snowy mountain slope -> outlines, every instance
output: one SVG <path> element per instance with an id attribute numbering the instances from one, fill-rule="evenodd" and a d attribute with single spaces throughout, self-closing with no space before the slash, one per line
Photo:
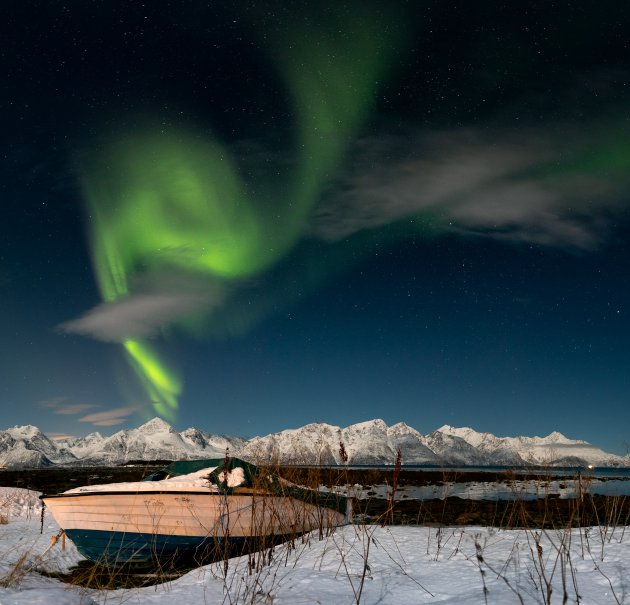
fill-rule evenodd
<path id="1" fill-rule="evenodd" d="M 65 445 L 65 447 L 73 453 L 76 458 L 81 459 L 89 457 L 90 453 L 96 450 L 101 446 L 105 439 L 99 432 L 94 432 L 82 437 L 62 440 L 60 443 Z"/>
<path id="2" fill-rule="evenodd" d="M 392 447 L 396 452 L 399 448 L 404 457 L 403 464 L 440 464 L 441 460 L 437 453 L 428 446 L 426 437 L 411 427 L 401 422 L 392 426 L 387 429 L 389 439 L 391 440 Z"/>
<path id="3" fill-rule="evenodd" d="M 550 465 L 560 466 L 581 464 L 585 465 L 606 466 L 620 463 L 622 459 L 606 452 L 582 440 L 572 440 L 557 432 L 553 432 L 545 437 L 497 437 L 489 433 L 480 433 L 468 427 L 457 428 L 445 425 L 435 431 L 449 436 L 461 438 L 480 451 L 494 453 L 501 451 L 521 459 L 521 464 Z M 515 464 L 516 462 L 507 462 L 504 464 Z"/>
<path id="4" fill-rule="evenodd" d="M 426 437 L 427 446 L 431 449 L 444 464 L 451 465 L 473 465 L 477 466 L 491 464 L 490 457 L 481 452 L 461 438 L 436 431 L 434 431 Z"/>
<path id="5" fill-rule="evenodd" d="M 368 464 L 372 463 L 389 464 L 394 464 L 399 448 L 403 457 L 403 462 L 407 464 L 415 464 L 434 463 L 438 461 L 434 453 L 425 445 L 423 436 L 414 429 L 401 422 L 389 428 L 380 418 L 352 425 L 341 431 L 342 440 L 349 457 L 349 462 L 356 464 Z"/>
<path id="6" fill-rule="evenodd" d="M 36 427 L 28 425 L 21 427 L 16 427 L 12 429 L 7 429 L 6 433 L 22 442 L 27 449 L 40 452 L 51 460 L 51 462 L 58 463 L 72 462 L 75 457 L 66 447 L 60 447 Z"/>
<path id="7" fill-rule="evenodd" d="M 240 450 L 246 442 L 244 438 L 230 436 L 212 435 L 204 431 L 192 427 L 180 433 L 182 440 L 193 448 L 198 453 L 203 452 L 203 457 L 221 458 L 225 455 L 227 447 L 232 452 Z"/>
<path id="8" fill-rule="evenodd" d="M 207 458 L 222 458 L 225 454 L 227 446 L 232 453 L 242 448 L 244 440 L 238 437 L 212 436 L 197 429 L 191 428 L 179 433 L 165 421 L 156 418 L 135 429 L 121 430 L 107 438 L 96 432 L 80 438 L 57 441 L 51 441 L 35 427 L 29 426 L 15 427 L 0 432 L 0 466 L 34 468 L 58 464 L 118 465 L 133 460 L 165 460 Z"/>
<path id="9" fill-rule="evenodd" d="M 337 464 L 341 463 L 339 448 L 341 440 L 341 428 L 323 423 L 312 423 L 298 429 L 291 429 L 261 437 L 255 437 L 247 442 L 239 452 L 240 456 L 256 462 L 278 462 L 296 464 Z"/>
<path id="10" fill-rule="evenodd" d="M 241 455 L 254 460 L 298 464 L 342 464 L 340 445 L 342 442 L 350 464 L 394 464 L 398 449 L 402 450 L 403 464 L 439 464 L 439 458 L 426 444 L 423 436 L 414 429 L 401 422 L 389 428 L 380 418 L 369 421 L 355 424 L 345 428 L 322 423 L 307 425 L 298 429 L 291 429 L 263 437 L 252 438 L 241 451 Z"/>
<path id="11" fill-rule="evenodd" d="M 557 431 L 546 437 L 498 437 L 488 433 L 480 433 L 469 428 L 456 428 L 446 425 L 426 436 L 401 422 L 389 427 L 379 418 L 344 428 L 322 423 L 312 424 L 296 429 L 290 429 L 262 437 L 251 439 L 240 452 L 241 456 L 257 461 L 302 464 L 342 464 L 339 448 L 342 441 L 350 464 L 394 464 L 398 448 L 402 454 L 403 464 L 439 464 L 469 466 L 525 466 L 529 465 L 584 466 L 630 466 L 630 455 L 624 458 L 610 454 L 584 441 L 568 439 Z"/>
<path id="12" fill-rule="evenodd" d="M 43 467 L 50 466 L 51 462 L 42 452 L 28 448 L 26 442 L 19 439 L 15 439 L 6 432 L 0 435 L 0 465 L 7 468 L 18 467 L 38 468 Z"/>
<path id="13" fill-rule="evenodd" d="M 81 438 L 51 442 L 38 428 L 31 426 L 16 427 L 0 432 L 0 466 L 33 468 L 59 464 L 117 465 L 133 460 L 175 460 L 201 458 L 222 458 L 226 452 L 256 462 L 274 462 L 298 464 L 343 464 L 339 447 L 342 442 L 350 464 L 378 465 L 395 464 L 397 450 L 401 451 L 403 464 L 420 464 L 474 466 L 493 465 L 516 466 L 536 465 L 599 466 L 630 466 L 630 456 L 621 457 L 609 454 L 584 441 L 569 439 L 556 431 L 545 437 L 498 437 L 489 433 L 481 433 L 467 427 L 457 428 L 446 425 L 425 436 L 402 422 L 389 427 L 383 420 L 376 419 L 351 425 L 345 428 L 323 423 L 315 423 L 248 440 L 242 438 L 211 435 L 194 427 L 178 432 L 163 420 L 156 418 L 135 429 L 122 430 L 106 438 L 96 432 Z"/>
<path id="14" fill-rule="evenodd" d="M 85 450 L 83 460 L 98 463 L 118 464 L 130 460 L 175 460 L 201 458 L 220 458 L 224 456 L 228 446 L 232 451 L 241 447 L 243 440 L 238 438 L 232 439 L 224 437 L 213 437 L 197 429 L 191 428 L 179 433 L 169 424 L 162 419 L 154 418 L 136 429 L 122 430 L 107 438 L 100 443 L 95 439 L 95 449 Z"/>
<path id="15" fill-rule="evenodd" d="M 89 453 L 87 459 L 102 462 L 115 463 L 122 460 L 170 459 L 174 454 L 178 458 L 187 458 L 190 451 L 178 433 L 166 422 L 157 417 L 136 429 L 122 430 L 105 439 L 97 450 Z"/>
<path id="16" fill-rule="evenodd" d="M 29 425 L 16 427 L 0 432 L 0 465 L 8 467 L 15 466 L 23 466 L 36 467 L 47 466 L 54 463 L 69 463 L 76 461 L 76 457 L 65 447 L 60 447 L 36 427 Z"/>

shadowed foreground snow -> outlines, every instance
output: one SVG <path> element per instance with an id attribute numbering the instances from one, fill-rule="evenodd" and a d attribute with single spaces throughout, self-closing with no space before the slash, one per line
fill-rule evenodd
<path id="1" fill-rule="evenodd" d="M 411 527 L 347 526 L 321 541 L 313 533 L 291 547 L 286 544 L 276 548 L 271 563 L 249 574 L 247 557 L 230 560 L 226 577 L 222 563 L 205 566 L 167 583 L 140 589 L 114 590 L 90 590 L 65 584 L 38 574 L 38 570 L 65 571 L 81 559 L 72 543 L 51 545 L 51 540 L 60 530 L 50 515 L 45 516 L 42 535 L 40 529 L 39 500 L 34 492 L 11 488 L 0 488 L 0 516 L 8 516 L 8 524 L 0 525 L 0 605 L 35 604 L 75 605 L 93 603 L 203 603 L 330 604 L 375 603 L 406 605 L 412 603 L 471 604 L 545 603 L 548 582 L 552 585 L 552 602 L 562 603 L 565 590 L 570 604 L 580 602 L 585 604 L 630 603 L 630 533 L 622 526 L 539 532 L 472 527 L 442 528 Z"/>

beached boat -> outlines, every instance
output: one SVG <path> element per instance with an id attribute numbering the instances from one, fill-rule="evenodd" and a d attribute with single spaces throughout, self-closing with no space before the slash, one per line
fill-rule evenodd
<path id="1" fill-rule="evenodd" d="M 201 460 L 176 462 L 142 481 L 78 487 L 59 494 L 41 496 L 45 505 L 82 555 L 93 561 L 113 566 L 130 563 L 201 562 L 216 554 L 217 549 L 228 549 L 232 552 L 288 539 L 313 530 L 326 532 L 349 521 L 350 502 L 342 496 L 298 487 L 244 461 L 232 458 L 227 460 Z"/>

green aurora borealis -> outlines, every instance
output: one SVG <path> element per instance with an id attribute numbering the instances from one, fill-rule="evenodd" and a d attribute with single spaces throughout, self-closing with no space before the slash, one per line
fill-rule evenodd
<path id="1" fill-rule="evenodd" d="M 227 145 L 189 126 L 165 133 L 157 127 L 145 126 L 137 131 L 119 133 L 80 166 L 82 189 L 88 208 L 93 266 L 104 303 L 112 303 L 133 295 L 134 275 L 176 270 L 229 284 L 258 275 L 273 266 L 290 251 L 303 234 L 306 224 L 326 182 L 333 176 L 343 160 L 347 148 L 369 116 L 378 91 L 387 76 L 396 48 L 394 32 L 400 37 L 401 29 L 394 21 L 389 29 L 373 15 L 354 14 L 350 25 L 341 15 L 327 16 L 318 27 L 292 28 L 294 39 L 269 40 L 269 57 L 275 57 L 294 110 L 293 165 L 290 171 L 263 192 L 252 193 Z M 174 421 L 183 382 L 159 355 L 157 343 L 128 336 L 122 343 L 129 362 L 159 416 Z M 278 168 L 270 165 L 271 177 Z"/>

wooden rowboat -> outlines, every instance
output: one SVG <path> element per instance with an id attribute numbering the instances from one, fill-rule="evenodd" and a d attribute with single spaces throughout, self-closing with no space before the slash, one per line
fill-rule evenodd
<path id="1" fill-rule="evenodd" d="M 291 538 L 313 530 L 326 532 L 349 521 L 350 502 L 341 496 L 297 487 L 238 459 L 186 461 L 174 463 L 143 481 L 80 487 L 55 495 L 45 495 L 41 497 L 45 505 L 82 555 L 93 561 L 111 566 L 134 563 L 163 565 L 166 561 L 201 563 L 223 548 L 236 553 L 252 546 L 266 545 Z"/>

